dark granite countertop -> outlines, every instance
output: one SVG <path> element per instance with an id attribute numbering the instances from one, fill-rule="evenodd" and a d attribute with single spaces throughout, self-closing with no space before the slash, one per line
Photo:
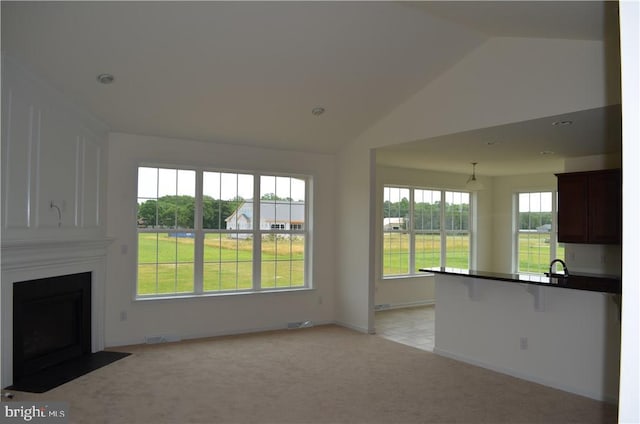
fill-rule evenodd
<path id="1" fill-rule="evenodd" d="M 420 268 L 419 271 L 458 276 L 465 276 L 475 278 L 494 280 L 513 283 L 528 284 L 543 286 L 617 294 L 621 294 L 621 278 L 616 276 L 601 275 L 580 273 L 570 274 L 570 277 L 550 277 L 542 275 L 518 274 L 511 274 L 481 271 L 466 270 L 454 268 L 434 267 L 432 268 Z"/>

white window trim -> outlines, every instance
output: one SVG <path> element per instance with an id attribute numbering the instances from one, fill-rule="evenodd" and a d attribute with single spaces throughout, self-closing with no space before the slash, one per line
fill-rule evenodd
<path id="1" fill-rule="evenodd" d="M 404 230 L 398 230 L 394 229 L 388 230 L 384 230 L 384 214 L 382 214 L 382 224 L 377 227 L 382 228 L 380 245 L 379 272 L 382 280 L 386 280 L 430 276 L 434 274 L 415 271 L 415 261 L 415 237 L 420 231 L 413 229 L 414 217 L 414 190 L 428 190 L 435 191 L 440 193 L 440 205 L 445 204 L 446 192 L 457 192 L 469 194 L 469 217 L 468 221 L 469 229 L 469 269 L 473 269 L 476 260 L 475 227 L 475 204 L 477 200 L 475 193 L 459 189 L 439 188 L 390 184 L 382 184 L 383 195 L 381 197 L 384 206 L 384 189 L 389 188 L 409 189 L 409 220 L 411 227 Z M 387 233 L 409 234 L 409 272 L 400 274 L 384 274 L 384 235 Z M 446 266 L 446 237 L 443 237 L 446 233 L 444 229 L 446 225 L 446 209 L 441 207 L 440 210 L 440 262 L 441 266 Z"/>
<path id="2" fill-rule="evenodd" d="M 512 272 L 515 274 L 538 275 L 543 275 L 540 273 L 536 273 L 519 270 L 520 266 L 519 235 L 520 235 L 519 220 L 519 195 L 523 193 L 551 193 L 552 205 L 552 224 L 550 234 L 550 257 L 549 262 L 557 256 L 558 241 L 557 236 L 557 189 L 542 188 L 538 189 L 534 188 L 518 190 L 513 192 L 512 233 L 513 231 L 512 246 Z"/>
<path id="3" fill-rule="evenodd" d="M 269 293 L 313 290 L 312 250 L 313 206 L 312 194 L 313 190 L 313 176 L 304 174 L 262 171 L 196 166 L 175 164 L 141 162 L 136 164 L 136 176 L 135 187 L 138 186 L 138 169 L 144 167 L 196 171 L 194 229 L 188 229 L 195 233 L 194 242 L 194 288 L 193 292 L 151 294 L 138 294 L 138 233 L 155 233 L 162 232 L 155 229 L 139 228 L 134 222 L 135 234 L 135 269 L 134 300 L 141 301 L 194 298 Z M 208 233 L 219 233 L 226 234 L 230 232 L 217 229 L 202 229 L 203 185 L 203 178 L 204 172 L 234 173 L 252 175 L 254 180 L 253 189 L 254 211 L 254 217 L 251 230 L 236 230 L 232 232 L 251 234 L 253 238 L 252 263 L 252 289 L 225 290 L 215 291 L 204 291 L 204 236 Z M 305 222 L 301 230 L 283 229 L 260 229 L 260 176 L 267 176 L 286 177 L 300 179 L 305 181 L 305 201 L 304 216 Z M 280 234 L 283 232 L 303 235 L 305 240 L 304 263 L 304 285 L 289 287 L 260 287 L 262 274 L 261 245 L 263 234 Z M 133 205 L 137 205 L 138 194 L 136 189 L 136 197 Z"/>

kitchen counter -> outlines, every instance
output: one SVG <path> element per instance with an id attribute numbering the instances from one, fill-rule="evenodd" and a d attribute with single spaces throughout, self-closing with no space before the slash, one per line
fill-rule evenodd
<path id="1" fill-rule="evenodd" d="M 577 273 L 572 274 L 568 277 L 550 277 L 542 275 L 518 274 L 511 274 L 440 267 L 434 267 L 432 268 L 420 268 L 419 271 L 458 276 L 501 281 L 508 283 L 514 283 L 579 290 L 617 294 L 621 294 L 621 278 L 615 276 L 588 274 Z"/>
<path id="2" fill-rule="evenodd" d="M 588 275 L 572 275 L 566 279 L 518 274 L 508 274 L 444 268 L 426 268 L 421 271 L 435 273 L 435 291 L 436 295 L 434 353 L 584 396 L 599 400 L 614 401 L 618 391 L 620 331 L 620 278 Z"/>

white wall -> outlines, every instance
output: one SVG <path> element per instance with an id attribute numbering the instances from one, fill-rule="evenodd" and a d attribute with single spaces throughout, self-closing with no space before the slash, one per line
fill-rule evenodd
<path id="1" fill-rule="evenodd" d="M 640 273 L 637 262 L 640 252 L 640 226 L 634 224 L 640 214 L 640 201 L 637 195 L 637 183 L 640 179 L 640 169 L 637 165 L 640 159 L 640 129 L 637 118 L 640 114 L 640 86 L 638 76 L 640 72 L 640 26 L 640 3 L 636 1 L 624 0 L 620 2 L 623 101 L 622 105 L 623 121 L 623 284 L 622 311 L 622 346 L 619 415 L 619 423 L 640 423 L 640 403 L 637 398 L 640 391 L 640 326 Z"/>
<path id="2" fill-rule="evenodd" d="M 435 304 L 435 280 L 432 274 L 426 274 L 421 276 L 411 277 L 390 278 L 377 281 L 375 287 L 375 305 L 377 309 L 401 308 Z"/>
<path id="3" fill-rule="evenodd" d="M 438 304 L 436 309 L 435 352 L 447 356 L 554 387 L 600 400 L 615 401 L 618 396 L 620 337 L 619 309 L 607 294 L 559 288 L 539 287 L 542 293 L 544 310 L 535 310 L 534 298 L 526 289 L 531 286 L 498 281 L 438 275 L 436 285 Z M 466 283 L 472 280 L 476 286 L 471 298 Z M 522 350 L 520 344 L 524 336 L 528 348 Z"/>
<path id="4" fill-rule="evenodd" d="M 424 139 L 436 136 L 599 107 L 620 103 L 619 56 L 605 51 L 605 44 L 597 41 L 513 38 L 491 38 L 371 127 L 358 138 L 357 142 L 363 146 L 378 147 Z"/>
<path id="5" fill-rule="evenodd" d="M 375 277 L 375 261 L 369 259 L 375 258 L 375 247 L 373 236 L 375 232 L 373 214 L 375 217 L 375 184 L 369 182 L 375 181 L 375 154 L 368 149 L 361 149 L 351 146 L 346 146 L 339 155 L 338 170 L 338 201 L 336 207 L 339 218 L 336 249 L 337 263 L 336 309 L 336 319 L 339 324 L 362 332 L 374 332 L 374 284 L 370 284 Z"/>
<path id="6" fill-rule="evenodd" d="M 333 322 L 334 318 L 335 242 L 334 232 L 336 227 L 335 203 L 335 156 L 329 155 L 298 153 L 146 136 L 112 133 L 109 138 L 108 183 L 108 235 L 114 238 L 108 257 L 106 301 L 106 345 L 111 346 L 143 342 L 145 336 L 164 335 L 181 339 L 279 328 L 285 328 L 288 322 L 310 320 L 319 323 Z M 182 299 L 134 301 L 136 269 L 136 192 L 137 166 L 140 160 L 147 163 L 197 165 L 232 169 L 298 173 L 312 175 L 314 191 L 313 228 L 314 245 L 313 254 L 313 290 L 291 292 L 214 296 Z M 126 322 L 120 319 L 122 311 L 126 313 Z"/>
<path id="7" fill-rule="evenodd" d="M 2 241 L 71 238 L 94 238 L 105 237 L 105 176 L 107 127 L 86 113 L 77 109 L 62 96 L 13 59 L 2 55 Z M 57 209 L 50 207 L 52 201 L 60 210 L 60 217 Z"/>

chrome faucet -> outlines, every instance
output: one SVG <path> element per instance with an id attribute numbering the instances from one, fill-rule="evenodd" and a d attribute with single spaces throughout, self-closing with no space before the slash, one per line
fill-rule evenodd
<path id="1" fill-rule="evenodd" d="M 555 259 L 551 261 L 549 268 L 549 277 L 553 276 L 553 267 L 555 263 L 559 263 L 562 264 L 564 272 L 564 276 L 565 278 L 569 276 L 569 272 L 568 268 L 566 264 L 563 260 L 559 259 Z"/>

